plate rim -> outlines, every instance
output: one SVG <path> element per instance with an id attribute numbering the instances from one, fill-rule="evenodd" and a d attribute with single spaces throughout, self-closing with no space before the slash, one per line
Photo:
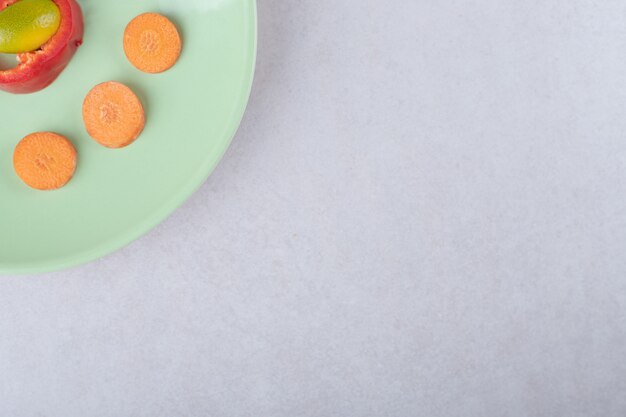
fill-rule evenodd
<path id="1" fill-rule="evenodd" d="M 242 90 L 234 114 L 239 114 L 238 118 L 227 138 L 216 150 L 219 155 L 216 162 L 212 165 L 208 159 L 198 170 L 198 174 L 185 183 L 178 193 L 172 195 L 168 201 L 161 205 L 142 221 L 137 223 L 127 232 L 96 246 L 90 250 L 74 255 L 69 255 L 61 258 L 25 264 L 0 264 L 0 275 L 24 275 L 54 272 L 78 266 L 92 262 L 112 254 L 125 247 L 147 234 L 168 218 L 193 196 L 206 181 L 221 162 L 239 129 L 247 108 L 252 89 L 256 69 L 258 40 L 258 13 L 257 0 L 249 0 L 252 8 L 252 52 L 250 74 L 247 84 Z"/>

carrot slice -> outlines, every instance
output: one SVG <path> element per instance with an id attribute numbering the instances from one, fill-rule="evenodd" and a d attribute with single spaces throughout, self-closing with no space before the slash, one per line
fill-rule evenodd
<path id="1" fill-rule="evenodd" d="M 21 180 L 29 186 L 39 190 L 51 190 L 61 188 L 73 177 L 77 162 L 77 153 L 71 142 L 61 135 L 50 132 L 35 132 L 22 139 L 15 148 L 13 159 L 14 169 Z"/>
<path id="2" fill-rule="evenodd" d="M 123 84 L 112 81 L 108 81 L 95 86 L 87 95 L 83 103 L 82 112 L 85 126 L 90 136 L 102 145 L 111 148 L 120 148 L 132 144 L 143 130 L 145 123 L 145 116 L 143 107 L 139 99 L 131 89 Z"/>
<path id="3" fill-rule="evenodd" d="M 181 53 L 182 45 L 180 36 L 174 24 L 165 16 L 155 13 L 144 13 L 134 18 L 126 27 L 123 41 L 125 53 L 129 61 L 139 70 L 149 73 L 160 73 L 166 71 L 174 65 Z"/>

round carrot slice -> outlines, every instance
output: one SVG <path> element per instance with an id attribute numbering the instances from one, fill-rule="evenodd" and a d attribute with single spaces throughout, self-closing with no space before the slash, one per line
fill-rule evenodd
<path id="1" fill-rule="evenodd" d="M 181 52 L 182 45 L 180 36 L 174 24 L 165 16 L 155 13 L 145 13 L 136 17 L 127 25 L 124 35 L 124 50 L 129 61 L 139 70 L 149 73 L 160 73 L 169 69 L 175 64 Z"/>
<path id="2" fill-rule="evenodd" d="M 20 179 L 30 187 L 40 190 L 50 190 L 57 189 L 65 185 L 73 176 L 76 168 L 77 158 L 77 153 L 71 142 L 63 136 L 49 132 L 37 132 L 27 136 L 20 141 L 14 151 L 13 162 L 15 170 Z"/>
<path id="3" fill-rule="evenodd" d="M 95 86 L 87 95 L 83 103 L 82 112 L 85 126 L 90 136 L 102 145 L 111 148 L 120 148 L 131 144 L 140 135 L 145 125 L 145 116 L 143 107 L 139 99 L 129 87 L 117 82 L 109 81 Z"/>

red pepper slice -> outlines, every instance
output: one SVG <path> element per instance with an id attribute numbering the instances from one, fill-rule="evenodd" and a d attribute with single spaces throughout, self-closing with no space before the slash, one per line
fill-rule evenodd
<path id="1" fill-rule="evenodd" d="M 12 93 L 19 94 L 32 93 L 40 90 L 51 84 L 65 68 L 82 42 L 84 28 L 82 12 L 76 0 L 53 0 L 60 10 L 61 20 L 60 26 L 56 33 L 37 51 L 22 53 L 17 55 L 19 61 L 18 65 L 14 68 L 0 72 L 0 89 Z M 0 0 L 0 11 L 1 11 L 20 0 Z"/>

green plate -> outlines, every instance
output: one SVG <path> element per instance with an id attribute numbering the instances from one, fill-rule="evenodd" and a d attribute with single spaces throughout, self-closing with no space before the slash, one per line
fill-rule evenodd
<path id="1" fill-rule="evenodd" d="M 35 94 L 21 96 L 0 92 L 0 107 L 3 113 L 0 140 L 0 273 L 32 273 L 60 269 L 92 260 L 112 252 L 144 234 L 168 216 L 199 187 L 217 164 L 227 148 L 241 120 L 251 88 L 256 50 L 256 5 L 254 0 L 78 0 L 83 9 L 86 30 L 83 45 L 57 81 L 48 88 Z M 139 95 L 146 109 L 147 126 L 138 140 L 127 148 L 114 150 L 101 147 L 87 135 L 81 119 L 81 107 L 84 96 L 95 84 L 113 79 L 127 84 Z M 72 181 L 63 189 L 46 192 L 32 190 L 22 183 L 12 169 L 13 148 L 21 138 L 34 131 L 54 131 L 69 137 L 79 152 L 78 168 Z M 147 11 L 164 13 L 177 25 L 183 39 L 183 52 L 176 66 L 164 74 L 152 75 L 139 72 L 125 58 L 122 42 L 124 28 L 133 17 Z"/>

